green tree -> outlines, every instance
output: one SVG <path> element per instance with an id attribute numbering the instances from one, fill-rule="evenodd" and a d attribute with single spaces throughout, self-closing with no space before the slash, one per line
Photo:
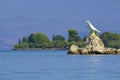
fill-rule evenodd
<path id="1" fill-rule="evenodd" d="M 54 47 L 57 48 L 64 48 L 65 44 L 64 45 L 64 41 L 59 40 L 55 40 L 54 42 L 53 40 Z"/>
<path id="2" fill-rule="evenodd" d="M 36 34 L 30 34 L 30 36 L 28 38 L 28 42 L 31 43 L 35 43 L 36 36 L 34 35 Z"/>
<path id="3" fill-rule="evenodd" d="M 77 36 L 73 39 L 77 42 L 81 41 L 81 38 L 78 36 Z"/>
<path id="4" fill-rule="evenodd" d="M 106 47 L 111 47 L 118 48 L 120 45 L 120 34 L 113 33 L 107 32 L 105 32 L 101 34 L 100 37 L 101 38 L 103 42 Z"/>
<path id="5" fill-rule="evenodd" d="M 27 42 L 27 38 L 25 36 L 24 38 L 23 36 L 22 43 L 26 43 Z"/>
<path id="6" fill-rule="evenodd" d="M 45 34 L 38 32 L 40 33 L 32 34 L 28 37 L 28 42 L 35 43 L 39 43 L 37 44 L 45 42 L 50 42 L 50 41 Z"/>
<path id="7" fill-rule="evenodd" d="M 41 44 L 41 48 L 53 48 L 54 46 L 52 42 L 45 42 Z"/>
<path id="8" fill-rule="evenodd" d="M 68 33 L 69 37 L 74 37 L 78 35 L 78 32 L 77 31 L 72 29 L 73 30 L 68 30 Z"/>
<path id="9" fill-rule="evenodd" d="M 72 42 L 70 41 L 77 41 L 75 42 L 81 41 L 81 39 L 78 35 L 78 32 L 75 30 L 68 30 L 68 36 L 69 34 L 68 41 Z"/>
<path id="10" fill-rule="evenodd" d="M 55 37 L 54 35 L 54 41 L 57 40 L 65 41 L 65 38 L 64 37 L 60 35 L 56 35 Z"/>
<path id="11" fill-rule="evenodd" d="M 102 40 L 105 46 L 108 47 L 109 40 L 110 42 L 112 38 L 111 39 L 112 35 L 110 32 L 105 32 L 101 34 L 100 37 Z"/>
<path id="12" fill-rule="evenodd" d="M 54 37 L 55 37 L 53 33 L 52 37 L 52 41 L 54 41 Z"/>
<path id="13" fill-rule="evenodd" d="M 46 35 L 45 34 L 38 32 L 40 33 L 36 33 L 36 40 L 35 38 L 36 43 L 41 43 L 46 42 L 50 42 L 50 41 Z"/>
<path id="14" fill-rule="evenodd" d="M 22 44 L 17 44 L 13 47 L 16 49 L 23 49 L 28 48 L 28 44 L 26 43 L 20 43 Z"/>
<path id="15" fill-rule="evenodd" d="M 84 35 L 83 41 L 86 42 L 87 37 L 85 36 Z"/>
<path id="16" fill-rule="evenodd" d="M 120 47 L 120 40 L 116 41 L 113 41 L 109 42 L 108 46 L 112 48 L 116 48 L 119 49 Z"/>
<path id="17" fill-rule="evenodd" d="M 21 40 L 20 38 L 18 44 L 21 44 L 22 43 Z"/>

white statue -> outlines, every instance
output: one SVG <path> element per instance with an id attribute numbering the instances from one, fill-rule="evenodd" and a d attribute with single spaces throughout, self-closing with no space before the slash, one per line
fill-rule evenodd
<path id="1" fill-rule="evenodd" d="M 89 35 L 95 36 L 96 34 L 94 33 L 98 32 L 97 33 L 101 32 L 93 26 L 90 22 L 90 21 L 87 20 L 86 23 L 89 25 L 87 25 L 90 30 L 91 30 L 91 34 Z"/>

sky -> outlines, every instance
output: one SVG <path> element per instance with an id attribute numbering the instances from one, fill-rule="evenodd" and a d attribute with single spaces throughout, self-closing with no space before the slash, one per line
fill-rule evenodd
<path id="1" fill-rule="evenodd" d="M 10 49 L 18 42 L 19 38 L 21 38 L 25 36 L 29 36 L 31 33 L 42 32 L 46 34 L 49 38 L 50 39 L 52 39 L 52 34 L 58 35 L 59 34 L 65 37 L 67 37 L 68 36 L 67 31 L 69 29 L 75 29 L 81 34 L 88 32 L 90 31 L 87 29 L 85 21 L 88 20 L 97 28 L 102 32 L 100 33 L 107 31 L 118 33 L 120 33 L 120 0 L 0 0 L 0 49 Z"/>

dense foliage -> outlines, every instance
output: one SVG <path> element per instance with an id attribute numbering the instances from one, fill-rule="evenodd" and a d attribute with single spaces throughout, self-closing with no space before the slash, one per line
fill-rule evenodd
<path id="1" fill-rule="evenodd" d="M 34 48 L 39 48 L 44 49 L 49 48 L 47 49 L 57 48 L 61 48 L 65 49 L 68 48 L 73 44 L 78 45 L 80 47 L 85 47 L 86 43 L 86 35 L 83 39 L 78 36 L 78 32 L 75 30 L 68 30 L 68 36 L 69 34 L 68 40 L 64 39 L 66 38 L 61 35 L 53 35 L 52 41 L 50 41 L 46 35 L 40 32 L 38 33 L 33 34 L 33 33 L 28 36 L 29 37 L 24 37 L 21 39 L 19 39 L 18 44 L 17 43 L 14 47 L 15 49 L 19 49 Z M 120 48 L 120 34 L 113 33 L 107 32 L 105 32 L 101 34 L 100 37 L 102 40 L 106 47 L 119 48 Z"/>
<path id="2" fill-rule="evenodd" d="M 23 37 L 22 41 L 19 40 L 19 42 L 16 46 L 15 44 L 15 48 L 19 49 L 20 48 L 49 48 L 53 47 L 53 45 L 51 41 L 49 40 L 45 34 L 38 32 L 40 33 L 33 34 L 29 34 L 31 35 L 27 37 L 29 38 Z"/>
<path id="3" fill-rule="evenodd" d="M 65 38 L 63 36 L 59 35 L 54 36 L 53 34 L 53 41 L 60 40 L 61 41 L 65 41 Z"/>
<path id="4" fill-rule="evenodd" d="M 120 34 L 107 32 L 105 32 L 101 34 L 100 37 L 101 38 L 103 42 L 106 47 L 119 48 L 120 48 Z"/>
<path id="5" fill-rule="evenodd" d="M 74 41 L 78 42 L 81 41 L 80 37 L 78 36 L 78 32 L 75 30 L 68 30 L 68 34 L 69 36 L 68 40 L 69 42 Z"/>

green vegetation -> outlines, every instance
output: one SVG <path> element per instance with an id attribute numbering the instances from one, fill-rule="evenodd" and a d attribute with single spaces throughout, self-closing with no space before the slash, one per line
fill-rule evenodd
<path id="1" fill-rule="evenodd" d="M 18 44 L 17 44 L 13 47 L 16 49 L 27 49 L 36 48 L 47 49 L 45 48 L 49 49 L 58 48 L 66 49 L 70 47 L 70 46 L 74 44 L 79 46 L 80 47 L 85 47 L 86 43 L 86 35 L 83 39 L 78 36 L 78 32 L 77 31 L 72 29 L 73 30 L 68 30 L 68 36 L 69 34 L 68 39 L 69 40 L 64 39 L 66 38 L 61 35 L 53 35 L 52 38 L 53 36 L 52 40 L 49 40 L 47 36 L 44 34 L 40 32 L 33 34 L 33 33 L 28 36 L 29 37 L 24 37 L 21 39 L 19 39 Z M 105 45 L 106 47 L 119 48 L 120 48 L 120 34 L 113 33 L 107 32 L 105 32 L 101 34 L 100 37 Z"/>
<path id="2" fill-rule="evenodd" d="M 78 32 L 75 30 L 68 30 L 69 39 L 68 40 L 69 42 L 74 41 L 78 42 L 81 41 L 80 37 L 78 36 Z"/>
<path id="3" fill-rule="evenodd" d="M 60 40 L 61 41 L 65 41 L 65 38 L 63 36 L 59 35 L 54 36 L 53 34 L 53 41 Z"/>
<path id="4" fill-rule="evenodd" d="M 101 34 L 100 37 L 102 40 L 106 48 L 107 47 L 116 48 L 120 48 L 120 34 L 107 32 L 105 32 Z"/>

